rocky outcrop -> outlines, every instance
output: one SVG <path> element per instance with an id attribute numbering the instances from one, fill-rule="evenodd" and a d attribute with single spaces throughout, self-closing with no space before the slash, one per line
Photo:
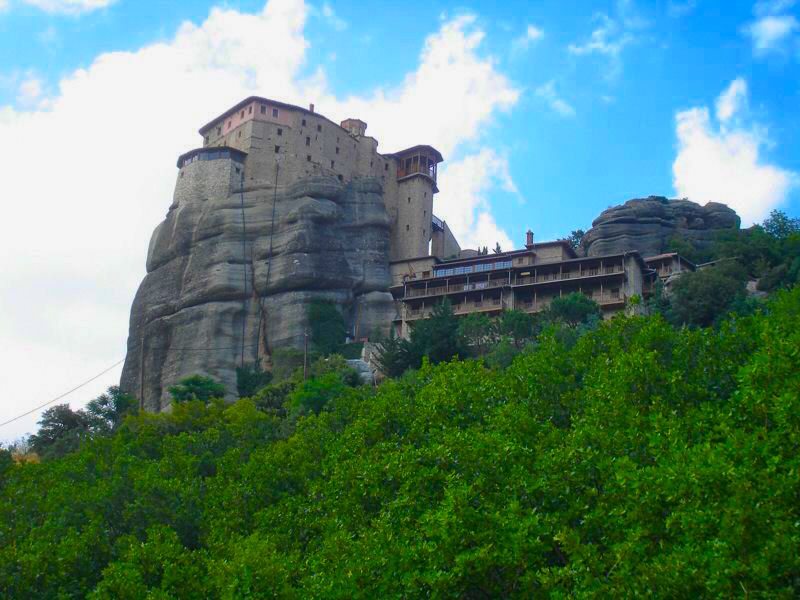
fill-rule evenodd
<path id="1" fill-rule="evenodd" d="M 236 391 L 235 369 L 241 362 L 252 363 L 257 357 L 268 363 L 270 353 L 277 348 L 302 348 L 310 301 L 327 298 L 339 305 L 357 336 L 385 334 L 396 310 L 388 288 L 391 281 L 388 264 L 390 224 L 384 205 L 380 181 L 360 178 L 344 185 L 334 178 L 312 177 L 278 189 L 264 186 L 220 192 L 220 197 L 204 197 L 206 192 L 192 191 L 186 195 L 178 194 L 164 221 L 154 231 L 148 252 L 147 273 L 136 295 L 131 312 L 128 351 L 120 386 L 143 399 L 146 410 L 159 411 L 169 408 L 168 387 L 189 374 L 205 374 L 223 382 L 231 395 Z"/>
<path id="2" fill-rule="evenodd" d="M 736 213 L 724 204 L 714 203 L 700 205 L 690 201 L 651 196 L 646 198 L 633 199 L 604 211 L 592 222 L 592 227 L 583 237 L 581 245 L 588 256 L 596 256 L 636 250 L 644 257 L 658 254 L 665 251 L 671 237 L 678 236 L 685 239 L 700 247 L 710 244 L 720 230 L 740 228 L 740 220 Z"/>

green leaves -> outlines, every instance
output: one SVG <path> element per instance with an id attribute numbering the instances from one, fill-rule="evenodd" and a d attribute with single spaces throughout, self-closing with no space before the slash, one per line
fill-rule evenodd
<path id="1" fill-rule="evenodd" d="M 421 361 L 420 368 L 377 388 L 353 387 L 340 357 L 313 363 L 309 380 L 270 385 L 251 398 L 228 404 L 191 399 L 174 405 L 172 414 L 128 416 L 112 435 L 87 439 L 75 452 L 41 463 L 0 465 L 0 597 L 213 598 L 618 597 L 796 597 L 800 590 L 800 457 L 800 290 L 778 293 L 762 313 L 726 319 L 716 328 L 675 329 L 659 317 L 614 318 L 577 337 L 564 337 L 564 328 L 549 327 L 504 370 L 490 370 L 477 360 Z"/>

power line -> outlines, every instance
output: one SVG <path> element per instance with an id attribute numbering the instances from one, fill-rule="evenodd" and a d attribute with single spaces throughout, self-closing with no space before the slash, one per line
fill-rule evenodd
<path id="1" fill-rule="evenodd" d="M 52 404 L 77 390 L 92 382 L 122 363 L 125 359 L 123 358 L 91 378 L 87 380 L 66 392 L 43 404 L 34 408 L 5 422 L 0 423 L 0 427 L 7 425 L 33 413 L 51 404 Z"/>
<path id="2" fill-rule="evenodd" d="M 0 424 L 0 428 L 33 413 L 49 405 L 54 403 L 63 398 L 94 381 L 125 361 L 125 357 L 94 376 L 43 404 Z M 238 346 L 230 347 L 212 347 L 180 348 L 165 348 L 171 351 L 204 351 L 227 350 L 237 350 Z M 253 347 L 255 345 L 249 345 L 245 348 Z"/>

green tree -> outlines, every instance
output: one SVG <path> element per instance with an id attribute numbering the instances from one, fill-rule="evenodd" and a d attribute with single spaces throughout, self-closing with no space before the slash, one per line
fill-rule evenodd
<path id="1" fill-rule="evenodd" d="M 570 235 L 564 238 L 576 251 L 580 248 L 581 242 L 585 235 L 585 231 L 581 229 L 571 231 Z"/>
<path id="2" fill-rule="evenodd" d="M 476 356 L 484 356 L 495 341 L 496 333 L 495 325 L 491 318 L 486 314 L 472 313 L 460 319 L 458 325 L 458 331 L 464 340 L 466 344 Z"/>
<path id="3" fill-rule="evenodd" d="M 781 241 L 786 239 L 790 236 L 794 234 L 800 233 L 800 218 L 790 218 L 781 210 L 773 209 L 767 219 L 763 222 L 762 226 L 766 233 L 776 239 Z"/>
<path id="4" fill-rule="evenodd" d="M 729 263 L 682 274 L 671 284 L 670 305 L 673 322 L 678 325 L 683 324 L 699 327 L 708 327 L 729 312 L 734 302 L 741 301 L 745 293 L 745 284 L 741 279 L 740 266 L 736 263 Z"/>
<path id="5" fill-rule="evenodd" d="M 577 292 L 561 297 L 553 299 L 547 311 L 546 318 L 551 321 L 562 322 L 572 327 L 588 323 L 593 319 L 598 319 L 601 315 L 599 307 L 595 301 L 583 294 Z"/>
<path id="6" fill-rule="evenodd" d="M 538 326 L 537 317 L 520 310 L 508 310 L 501 313 L 497 318 L 497 332 L 499 336 L 506 339 L 518 350 L 522 349 L 525 345 L 533 340 L 538 333 Z"/>
<path id="7" fill-rule="evenodd" d="M 272 380 L 272 373 L 262 369 L 260 359 L 257 359 L 254 363 L 245 365 L 246 366 L 236 368 L 237 384 L 237 393 L 239 398 L 254 396 L 257 392 L 269 384 Z"/>
<path id="8" fill-rule="evenodd" d="M 308 316 L 311 332 L 311 339 L 313 346 L 322 355 L 339 353 L 346 340 L 347 332 L 344 317 L 333 302 L 325 300 L 314 300 L 308 306 Z"/>
<path id="9" fill-rule="evenodd" d="M 111 386 L 101 395 L 87 403 L 85 411 L 90 420 L 91 429 L 94 433 L 107 434 L 117 430 L 127 415 L 134 414 L 137 410 L 137 400 L 130 395 L 125 393 L 117 386 Z"/>
<path id="10" fill-rule="evenodd" d="M 225 389 L 224 385 L 209 377 L 198 375 L 193 375 L 181 380 L 177 385 L 169 387 L 168 390 L 174 403 L 179 403 L 191 401 L 200 401 L 207 404 L 212 400 L 224 398 L 225 393 Z"/>
<path id="11" fill-rule="evenodd" d="M 90 436 L 92 421 L 85 411 L 81 410 L 73 411 L 67 403 L 53 406 L 43 412 L 38 422 L 39 428 L 36 434 L 30 435 L 29 442 L 32 450 L 45 459 L 62 456 L 77 449 L 82 440 Z"/>

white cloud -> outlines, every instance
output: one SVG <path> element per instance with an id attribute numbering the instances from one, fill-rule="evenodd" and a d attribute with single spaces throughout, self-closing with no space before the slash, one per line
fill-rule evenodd
<path id="1" fill-rule="evenodd" d="M 40 99 L 43 93 L 42 80 L 32 74 L 30 74 L 19 84 L 17 99 L 18 103 L 27 107 L 34 106 Z"/>
<path id="2" fill-rule="evenodd" d="M 735 114 L 740 113 L 746 107 L 748 90 L 746 81 L 742 78 L 736 78 L 720 95 L 716 101 L 716 115 L 718 120 L 723 124 L 729 121 Z"/>
<path id="3" fill-rule="evenodd" d="M 118 0 L 23 0 L 24 3 L 34 6 L 48 13 L 70 14 L 74 15 L 88 12 L 107 7 L 115 3 Z"/>
<path id="4" fill-rule="evenodd" d="M 797 174 L 766 163 L 761 155 L 761 149 L 767 142 L 763 128 L 753 124 L 746 126 L 739 123 L 733 128 L 729 125 L 746 101 L 746 85 L 739 84 L 737 78 L 717 100 L 717 110 L 720 128 L 713 124 L 707 107 L 695 107 L 676 114 L 676 132 L 678 143 L 678 153 L 673 164 L 673 184 L 677 195 L 704 204 L 711 201 L 725 203 L 737 211 L 745 225 L 760 221 L 774 208 L 785 202 L 790 192 L 799 182 Z"/>
<path id="5" fill-rule="evenodd" d="M 634 41 L 634 36 L 630 33 L 623 30 L 617 21 L 604 14 L 600 14 L 595 17 L 603 23 L 592 32 L 588 41 L 582 44 L 571 44 L 567 47 L 571 54 L 581 55 L 596 53 L 609 56 L 613 58 L 617 58 L 624 48 Z"/>
<path id="6" fill-rule="evenodd" d="M 481 136 L 498 112 L 512 108 L 520 93 L 480 48 L 484 36 L 470 15 L 441 23 L 440 29 L 426 39 L 417 67 L 398 84 L 356 97 L 336 98 L 328 88 L 324 71 L 317 69 L 307 78 L 305 25 L 309 10 L 301 0 L 272 0 L 256 15 L 216 7 L 202 24 L 182 23 L 173 38 L 132 51 L 100 54 L 89 66 L 66 75 L 49 94 L 40 95 L 48 109 L 0 106 L 0 136 L 15 143 L 0 145 L 0 162 L 4 167 L 4 232 L 0 239 L 0 279 L 4 288 L 0 296 L 0 361 L 10 375 L 0 379 L 0 422 L 44 401 L 105 368 L 124 354 L 130 303 L 143 274 L 148 238 L 169 207 L 176 177 L 175 157 L 200 143 L 197 128 L 248 94 L 261 94 L 304 106 L 314 101 L 319 111 L 334 120 L 356 115 L 369 123 L 369 132 L 380 140 L 383 153 L 422 143 L 434 144 L 445 156 L 435 209 L 467 243 L 509 243 L 490 217 L 486 196 L 493 187 L 513 188 L 504 159 L 480 149 Z M 70 397 L 78 405 L 118 379 L 119 369 Z M 34 428 L 36 415 L 0 430 L 0 439 L 12 438 Z M 464 186 L 454 174 L 465 161 L 475 167 Z M 448 185 L 472 194 L 467 202 L 448 201 L 455 193 Z M 467 141 L 486 162 L 463 157 Z"/>
<path id="7" fill-rule="evenodd" d="M 797 0 L 761 0 L 755 4 L 753 13 L 758 16 L 762 16 L 772 14 L 778 14 L 786 11 L 794 6 L 797 2 Z"/>
<path id="8" fill-rule="evenodd" d="M 0 12 L 1 12 L 7 9 L 9 4 L 8 5 L 8 0 L 0 0 Z"/>
<path id="9" fill-rule="evenodd" d="M 335 12 L 333 8 L 330 4 L 326 2 L 322 7 L 322 16 L 331 23 L 332 26 L 338 31 L 342 31 L 346 29 L 348 25 L 346 21 L 339 17 Z"/>
<path id="10" fill-rule="evenodd" d="M 685 0 L 683 1 L 670 1 L 668 4 L 667 11 L 669 16 L 675 18 L 679 18 L 687 15 L 694 11 L 697 4 L 697 0 Z"/>
<path id="11" fill-rule="evenodd" d="M 554 81 L 551 80 L 546 83 L 538 87 L 535 91 L 536 96 L 546 101 L 551 108 L 553 110 L 560 115 L 566 117 L 570 117 L 575 115 L 575 111 L 573 107 L 557 95 Z"/>
<path id="12" fill-rule="evenodd" d="M 441 192 L 436 197 L 435 211 L 437 215 L 446 221 L 463 248 L 494 247 L 495 243 L 500 243 L 504 249 L 509 250 L 516 247 L 505 232 L 499 228 L 491 215 L 487 195 L 492 188 L 498 187 L 511 194 L 518 193 L 509 172 L 508 160 L 491 149 L 485 148 L 478 153 L 469 155 L 458 161 L 445 165 L 439 175 Z"/>
<path id="13" fill-rule="evenodd" d="M 589 37 L 585 42 L 568 45 L 568 53 L 578 56 L 597 55 L 606 58 L 608 67 L 605 73 L 605 79 L 614 80 L 619 76 L 622 68 L 621 56 L 624 49 L 640 40 L 639 32 L 650 26 L 650 22 L 644 18 L 638 13 L 632 0 L 617 0 L 613 18 L 605 13 L 598 13 L 593 16 L 593 21 L 599 21 L 599 25 L 592 31 Z"/>
<path id="14" fill-rule="evenodd" d="M 783 43 L 789 39 L 796 31 L 800 30 L 800 24 L 794 16 L 788 15 L 767 15 L 757 20 L 746 27 L 745 32 L 751 37 L 753 45 L 753 49 L 756 54 L 761 55 L 778 50 L 782 47 Z"/>
<path id="15" fill-rule="evenodd" d="M 526 29 L 525 33 L 517 38 L 512 43 L 512 52 L 522 52 L 528 49 L 532 43 L 541 39 L 544 35 L 544 31 L 536 26 L 529 24 Z"/>

